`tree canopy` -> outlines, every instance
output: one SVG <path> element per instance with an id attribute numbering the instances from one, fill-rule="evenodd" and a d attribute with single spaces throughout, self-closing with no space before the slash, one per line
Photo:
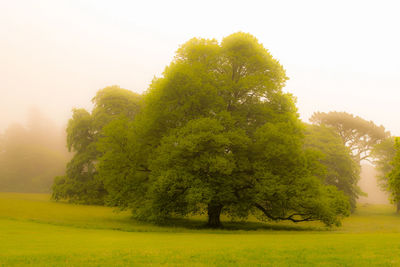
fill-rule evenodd
<path id="1" fill-rule="evenodd" d="M 102 128 L 116 118 L 124 118 L 131 121 L 139 111 L 141 99 L 139 95 L 117 86 L 111 86 L 98 91 L 96 95 L 92 100 L 94 107 L 91 113 L 83 109 L 74 109 L 72 117 L 68 122 L 67 131 L 67 145 L 69 150 L 74 153 L 73 158 L 68 162 L 65 176 L 56 177 L 53 187 L 53 193 L 52 197 L 55 199 L 67 199 L 72 202 L 91 204 L 104 204 L 104 198 L 107 194 L 102 181 L 97 178 L 97 172 L 96 163 L 101 154 L 96 147 L 98 139 L 102 136 Z"/>
<path id="2" fill-rule="evenodd" d="M 388 178 L 387 175 L 392 169 L 391 163 L 395 157 L 396 153 L 395 141 L 396 137 L 389 137 L 374 147 L 371 154 L 374 160 L 374 164 L 378 172 L 378 182 L 382 189 L 389 191 L 387 182 Z"/>
<path id="3" fill-rule="evenodd" d="M 391 200 L 395 203 L 397 203 L 397 210 L 399 213 L 400 209 L 400 204 L 399 206 L 400 200 L 400 138 L 396 137 L 395 139 L 394 137 L 394 145 L 393 147 L 394 151 L 394 155 L 392 159 L 389 163 L 388 169 L 390 169 L 390 170 L 385 177 L 385 185 L 388 190 L 391 194 Z M 392 151 L 389 153 L 392 153 L 393 149 Z"/>
<path id="4" fill-rule="evenodd" d="M 384 127 L 375 125 L 372 121 L 365 120 L 360 117 L 344 112 L 338 112 L 334 111 L 329 113 L 319 112 L 314 113 L 310 120 L 312 123 L 320 125 L 325 125 L 333 128 L 340 136 L 344 144 L 349 147 L 354 157 L 357 162 L 370 159 L 370 155 L 371 151 L 375 145 L 381 142 L 391 135 L 386 131 Z"/>
<path id="5" fill-rule="evenodd" d="M 250 34 L 239 32 L 224 38 L 220 44 L 215 40 L 193 38 L 179 48 L 173 61 L 165 70 L 162 77 L 154 79 L 143 99 L 143 108 L 132 121 L 122 117 L 115 119 L 102 129 L 102 136 L 98 139 L 97 148 L 101 155 L 98 159 L 98 176 L 108 193 L 106 200 L 108 204 L 131 209 L 136 217 L 148 220 L 162 220 L 170 216 L 208 213 L 208 225 L 215 227 L 220 226 L 220 214 L 225 214 L 233 218 L 245 218 L 252 213 L 261 219 L 303 221 L 320 220 L 329 225 L 339 223 L 341 217 L 348 215 L 349 203 L 347 197 L 333 186 L 323 185 L 314 171 L 320 165 L 314 154 L 304 149 L 304 128 L 299 119 L 293 96 L 282 91 L 287 78 L 285 71 L 276 59 Z"/>
<path id="6" fill-rule="evenodd" d="M 390 193 L 392 202 L 395 202 L 397 206 L 397 211 L 400 212 L 400 201 L 398 201 L 392 196 L 396 195 L 396 191 L 391 192 L 393 188 L 390 184 L 391 179 L 389 175 L 392 171 L 396 164 L 394 160 L 398 152 L 398 148 L 396 144 L 396 137 L 393 136 L 386 139 L 374 147 L 371 154 L 374 160 L 374 164 L 377 171 L 377 178 L 379 186 L 384 190 Z"/>

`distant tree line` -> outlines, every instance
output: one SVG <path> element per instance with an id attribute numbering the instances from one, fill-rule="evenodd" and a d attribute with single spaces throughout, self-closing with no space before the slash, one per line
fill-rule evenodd
<path id="1" fill-rule="evenodd" d="M 5 192 L 20 192 L 43 193 L 49 193 L 55 176 L 65 172 L 65 164 L 69 160 L 70 156 L 65 147 L 65 135 L 61 128 L 58 128 L 37 109 L 31 109 L 27 126 L 23 126 L 19 124 L 11 124 L 0 136 L 0 191 Z"/>
<path id="2" fill-rule="evenodd" d="M 75 154 L 67 165 L 66 174 L 55 178 L 52 197 L 56 200 L 65 199 L 76 203 L 103 204 L 131 210 L 137 219 L 160 222 L 172 216 L 183 216 L 195 214 L 207 214 L 209 227 L 220 227 L 220 214 L 240 219 L 253 215 L 262 220 L 321 221 L 327 225 L 339 225 L 342 218 L 355 208 L 356 201 L 361 192 L 357 185 L 360 171 L 360 161 L 370 158 L 372 149 L 390 136 L 384 128 L 347 113 L 315 113 L 311 120 L 311 125 L 303 123 L 299 118 L 294 97 L 283 91 L 287 77 L 284 69 L 253 35 L 240 32 L 224 38 L 221 43 L 215 40 L 193 38 L 179 48 L 174 59 L 160 78 L 155 78 L 146 92 L 140 95 L 116 86 L 107 87 L 99 91 L 93 99 L 94 107 L 91 112 L 81 109 L 75 109 L 67 127 L 67 147 Z"/>

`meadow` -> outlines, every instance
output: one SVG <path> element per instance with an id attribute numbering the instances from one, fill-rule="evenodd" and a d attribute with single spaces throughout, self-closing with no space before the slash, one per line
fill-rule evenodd
<path id="1" fill-rule="evenodd" d="M 223 221 L 225 229 L 212 230 L 203 227 L 206 218 L 199 217 L 172 221 L 167 225 L 161 226 L 137 222 L 132 219 L 129 212 L 119 212 L 107 207 L 76 205 L 52 202 L 47 194 L 30 194 L 0 193 L 0 266 L 144 266 L 151 265 L 184 266 L 323 266 L 400 266 L 400 216 L 395 213 L 394 207 L 387 205 L 360 205 L 356 213 L 343 221 L 343 226 L 336 228 L 327 228 L 317 223 L 261 223 L 252 220 L 248 223 Z"/>

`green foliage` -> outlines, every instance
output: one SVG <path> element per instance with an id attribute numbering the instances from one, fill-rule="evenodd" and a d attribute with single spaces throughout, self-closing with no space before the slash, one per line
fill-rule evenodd
<path id="1" fill-rule="evenodd" d="M 140 108 L 140 96 L 128 90 L 119 88 L 118 86 L 111 86 L 98 91 L 96 95 L 93 99 L 94 107 L 91 113 L 83 109 L 74 109 L 72 117 L 68 122 L 67 131 L 67 143 L 69 150 L 75 153 L 72 159 L 67 165 L 66 175 L 55 177 L 53 188 L 53 199 L 57 200 L 64 199 L 77 203 L 94 204 L 103 204 L 107 193 L 102 180 L 97 177 L 97 171 L 96 164 L 101 153 L 97 148 L 97 141 L 103 135 L 102 128 L 112 121 L 122 118 L 128 120 L 132 120 L 138 112 Z"/>
<path id="2" fill-rule="evenodd" d="M 390 191 L 388 186 L 388 175 L 393 168 L 392 162 L 396 154 L 395 141 L 395 137 L 389 137 L 374 147 L 371 154 L 374 159 L 374 165 L 378 172 L 377 179 L 378 179 L 378 183 L 382 189 L 386 191 Z"/>
<path id="3" fill-rule="evenodd" d="M 252 193 L 256 196 L 255 203 L 256 207 L 262 211 L 261 215 L 267 219 L 278 220 L 290 220 L 296 222 L 318 220 L 322 221 L 327 225 L 339 225 L 341 218 L 349 215 L 349 204 L 348 199 L 340 192 L 336 188 L 322 185 L 320 180 L 314 173 L 315 170 L 321 168 L 316 160 L 315 155 L 310 151 L 304 151 L 303 146 L 303 137 L 300 133 L 300 125 L 285 122 L 276 124 L 267 124 L 260 128 L 256 134 L 257 139 L 254 152 L 257 157 L 255 164 L 256 190 Z"/>
<path id="4" fill-rule="evenodd" d="M 324 169 L 323 171 L 319 171 L 318 176 L 326 185 L 333 185 L 343 192 L 349 199 L 353 212 L 356 206 L 356 201 L 361 192 L 360 188 L 357 185 L 359 179 L 360 171 L 358 163 L 353 160 L 349 149 L 343 143 L 339 135 L 332 129 L 324 126 L 312 125 L 307 125 L 305 143 L 306 148 L 312 149 L 320 154 L 319 162 L 323 165 Z"/>
<path id="5" fill-rule="evenodd" d="M 137 139 L 137 133 L 138 128 L 133 127 L 133 123 L 125 117 L 116 119 L 103 128 L 104 135 L 97 143 L 97 149 L 102 155 L 99 159 L 98 164 L 99 176 L 109 194 L 105 200 L 108 205 L 123 208 L 135 206 L 139 207 L 143 205 L 144 199 L 144 194 L 148 185 L 148 169 L 143 163 L 143 152 L 146 148 L 145 143 Z"/>
<path id="6" fill-rule="evenodd" d="M 391 135 L 386 131 L 384 127 L 375 125 L 372 121 L 367 121 L 357 116 L 344 112 L 331 112 L 327 113 L 321 112 L 315 112 L 309 121 L 319 125 L 325 125 L 333 128 L 340 136 L 345 145 L 350 148 L 352 154 L 357 162 L 360 162 L 361 160 L 370 159 L 370 155 L 371 151 L 375 145 L 381 142 Z"/>
<path id="7" fill-rule="evenodd" d="M 54 176 L 58 175 L 64 172 L 66 163 L 68 160 L 69 156 L 65 148 L 65 138 L 62 133 L 52 122 L 47 119 L 37 110 L 31 110 L 30 118 L 28 120 L 28 126 L 24 127 L 18 124 L 10 125 L 0 137 L 0 191 L 23 192 L 49 192 Z"/>
<path id="8" fill-rule="evenodd" d="M 390 162 L 390 166 L 391 170 L 390 171 L 387 175 L 388 181 L 387 179 L 387 184 L 389 191 L 390 191 L 393 202 L 398 203 L 400 202 L 400 138 L 399 137 L 395 138 L 394 143 L 395 154 L 392 161 Z"/>
<path id="9" fill-rule="evenodd" d="M 248 212 L 250 196 L 244 192 L 248 186 L 242 176 L 250 170 L 247 148 L 250 142 L 244 131 L 237 129 L 228 130 L 216 119 L 204 118 L 189 121 L 185 126 L 174 131 L 169 135 L 163 138 L 150 165 L 152 186 L 151 190 L 153 211 L 151 215 L 161 218 L 172 213 L 181 215 L 203 213 L 206 209 L 210 210 L 212 206 L 227 208 L 227 213 L 232 216 L 241 216 Z"/>
<path id="10" fill-rule="evenodd" d="M 144 108 L 133 121 L 119 119 L 104 127 L 104 135 L 97 143 L 97 149 L 103 153 L 98 162 L 99 176 L 109 193 L 107 200 L 109 204 L 132 209 L 135 216 L 147 220 L 161 220 L 171 215 L 208 214 L 210 226 L 219 226 L 220 213 L 236 218 L 245 218 L 251 213 L 256 213 L 266 219 L 299 221 L 320 220 L 329 225 L 339 223 L 341 217 L 348 215 L 348 200 L 334 188 L 323 186 L 311 171 L 317 165 L 314 156 L 303 149 L 303 128 L 299 120 L 293 97 L 281 91 L 287 79 L 284 69 L 252 35 L 240 32 L 224 38 L 220 44 L 216 40 L 192 39 L 178 49 L 175 59 L 165 70 L 161 78 L 154 79 L 144 98 Z"/>

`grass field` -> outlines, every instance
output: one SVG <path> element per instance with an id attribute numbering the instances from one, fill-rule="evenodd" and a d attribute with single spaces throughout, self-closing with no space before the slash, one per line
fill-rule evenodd
<path id="1" fill-rule="evenodd" d="M 92 206 L 82 206 L 51 202 L 48 195 L 38 194 L 22 194 L 0 193 L 0 266 L 137 266 L 152 265 L 205 266 L 209 265 L 228 266 L 390 266 L 400 266 L 400 216 L 395 214 L 393 206 L 361 205 L 355 214 L 343 221 L 343 227 L 328 229 L 317 223 L 304 223 L 297 225 L 286 223 L 263 224 L 254 222 L 246 223 L 231 223 L 225 222 L 226 230 L 218 230 L 202 229 L 203 222 L 200 217 L 187 221 L 177 220 L 170 226 L 156 226 L 133 221 L 128 212 L 115 213 L 111 208 Z M 189 226 L 183 227 L 187 222 Z"/>

